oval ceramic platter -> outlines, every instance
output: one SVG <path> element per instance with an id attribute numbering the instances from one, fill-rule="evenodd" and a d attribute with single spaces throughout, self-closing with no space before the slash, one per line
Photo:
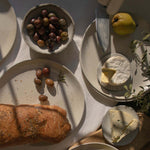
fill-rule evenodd
<path id="1" fill-rule="evenodd" d="M 38 98 L 40 94 L 45 94 L 48 98 L 48 100 L 46 104 L 55 105 L 59 106 L 67 111 L 67 116 L 70 121 L 73 130 L 74 129 L 79 125 L 79 124 L 83 114 L 84 110 L 84 96 L 83 91 L 79 83 L 72 73 L 66 68 L 62 65 L 56 63 L 49 60 L 39 59 L 34 59 L 36 60 L 31 60 L 22 62 L 14 66 L 5 73 L 0 80 L 0 103 L 11 104 L 17 105 L 20 104 L 40 104 L 40 102 Z M 45 78 L 42 79 L 42 84 L 41 86 L 37 86 L 34 82 L 34 78 L 36 77 L 36 70 L 39 68 L 43 69 L 42 68 L 46 66 L 49 67 L 51 71 L 50 74 L 50 78 L 54 80 L 54 87 L 48 87 L 45 83 Z"/>
<path id="2" fill-rule="evenodd" d="M 144 20 L 139 17 L 140 18 L 136 18 L 137 23 L 138 21 L 138 26 L 133 34 L 125 36 L 119 36 L 114 33 L 111 28 L 110 41 L 110 45 L 107 51 L 108 52 L 103 53 L 103 51 L 101 47 L 98 42 L 97 38 L 95 21 L 92 22 L 86 30 L 85 34 L 84 35 L 82 45 L 81 47 L 80 60 L 82 70 L 86 78 L 97 93 L 106 97 L 110 100 L 121 101 L 129 101 L 134 100 L 134 96 L 132 95 L 136 95 L 141 89 L 140 85 L 141 86 L 147 89 L 147 88 L 149 84 L 149 78 L 145 75 L 144 71 L 145 67 L 144 65 L 138 64 L 137 57 L 134 56 L 138 56 L 141 60 L 144 54 L 143 50 L 141 48 L 137 48 L 136 53 L 136 55 L 131 52 L 130 45 L 131 41 L 143 38 L 142 31 L 149 32 L 150 30 L 150 25 Z M 114 55 L 114 53 L 118 53 L 124 55 L 129 60 L 131 67 L 131 79 L 126 84 L 127 88 L 131 88 L 132 87 L 131 93 L 134 93 L 129 96 L 130 97 L 125 97 L 125 93 L 127 93 L 127 89 L 123 88 L 121 90 L 115 91 L 111 91 L 104 88 L 99 84 L 99 80 L 98 67 L 102 66 L 106 59 L 107 58 L 108 58 L 112 55 Z M 150 64 L 150 55 L 148 52 L 147 55 L 147 62 L 146 60 L 147 66 Z M 146 48 L 148 49 L 150 48 L 147 44 Z"/>
<path id="3" fill-rule="evenodd" d="M 83 144 L 75 147 L 76 148 L 70 149 L 68 150 L 118 150 L 118 149 L 110 145 L 103 143 L 96 142 L 92 142 L 92 143 Z"/>
<path id="4" fill-rule="evenodd" d="M 0 60 L 1 60 L 7 56 L 7 55 L 10 51 L 14 43 L 16 37 L 17 29 L 17 24 L 15 12 L 13 8 L 9 3 L 8 0 L 1 0 L 0 3 L 0 32 Z"/>

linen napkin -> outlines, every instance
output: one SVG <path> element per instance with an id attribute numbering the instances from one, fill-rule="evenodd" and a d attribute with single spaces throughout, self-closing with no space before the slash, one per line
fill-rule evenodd
<path id="1" fill-rule="evenodd" d="M 99 3 L 105 6 L 106 6 L 106 10 L 109 15 L 115 15 L 113 14 L 117 13 L 124 1 L 125 0 L 98 0 Z"/>

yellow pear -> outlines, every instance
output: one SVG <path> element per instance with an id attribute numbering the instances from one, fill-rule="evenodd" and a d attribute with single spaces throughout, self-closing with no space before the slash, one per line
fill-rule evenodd
<path id="1" fill-rule="evenodd" d="M 114 15 L 112 19 L 112 25 L 114 32 L 120 35 L 125 35 L 130 34 L 134 32 L 136 28 L 136 24 L 134 20 L 133 19 L 130 14 L 126 13 L 118 13 Z"/>

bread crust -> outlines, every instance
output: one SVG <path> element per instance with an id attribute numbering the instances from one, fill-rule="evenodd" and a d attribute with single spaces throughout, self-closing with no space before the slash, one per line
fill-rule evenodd
<path id="1" fill-rule="evenodd" d="M 67 115 L 65 110 L 57 106 L 53 105 L 20 105 L 16 106 L 12 105 L 0 104 L 0 147 L 2 147 L 14 145 L 18 145 L 30 143 L 35 143 L 43 141 L 50 143 L 57 143 L 63 140 L 71 129 L 71 126 L 66 116 Z"/>

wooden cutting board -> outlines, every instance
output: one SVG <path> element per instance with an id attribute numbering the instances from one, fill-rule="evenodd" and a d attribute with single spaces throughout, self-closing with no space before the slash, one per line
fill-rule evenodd
<path id="1" fill-rule="evenodd" d="M 138 114 L 140 121 L 140 130 L 137 136 L 133 142 L 128 145 L 120 147 L 116 147 L 120 150 L 150 150 L 150 117 L 147 116 L 141 113 L 138 113 Z M 72 145 L 69 149 L 70 150 L 76 146 L 79 145 L 86 143 L 97 142 L 110 144 L 104 139 L 101 127 L 100 129 L 94 132 L 93 132 L 86 137 L 82 139 L 76 143 Z"/>

